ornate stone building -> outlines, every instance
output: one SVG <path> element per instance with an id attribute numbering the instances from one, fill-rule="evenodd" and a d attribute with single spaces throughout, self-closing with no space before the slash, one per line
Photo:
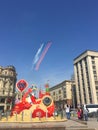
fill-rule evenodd
<path id="1" fill-rule="evenodd" d="M 17 76 L 16 71 L 14 66 L 8 66 L 4 68 L 5 67 L 0 66 L 0 110 L 6 111 L 7 110 L 11 110 L 12 106 L 14 102 L 15 92 L 15 86 L 17 78 L 15 77 Z"/>

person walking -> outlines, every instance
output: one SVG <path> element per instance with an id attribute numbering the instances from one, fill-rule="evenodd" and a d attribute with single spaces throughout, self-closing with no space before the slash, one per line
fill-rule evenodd
<path id="1" fill-rule="evenodd" d="M 66 110 L 65 108 L 67 119 L 70 119 L 70 105 L 69 107 L 67 103 Z"/>
<path id="2" fill-rule="evenodd" d="M 85 107 L 84 108 L 83 112 L 84 118 L 85 119 L 83 120 L 88 121 L 88 114 L 89 110 Z"/>

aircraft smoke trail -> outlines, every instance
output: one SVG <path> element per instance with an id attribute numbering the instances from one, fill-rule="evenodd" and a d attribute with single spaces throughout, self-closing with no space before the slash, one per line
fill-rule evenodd
<path id="1" fill-rule="evenodd" d="M 44 45 L 44 43 L 42 44 L 41 45 L 36 54 L 33 61 L 33 66 L 36 64 L 39 59 L 40 55 Z"/>
<path id="2" fill-rule="evenodd" d="M 52 43 L 53 42 L 48 42 L 40 57 L 36 65 L 35 70 L 38 70 L 41 63 L 47 52 Z"/>

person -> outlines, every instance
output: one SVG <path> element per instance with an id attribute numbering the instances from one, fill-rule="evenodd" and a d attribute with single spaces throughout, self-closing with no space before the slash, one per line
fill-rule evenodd
<path id="1" fill-rule="evenodd" d="M 78 118 L 79 119 L 83 119 L 83 111 L 80 107 L 77 112 Z"/>
<path id="2" fill-rule="evenodd" d="M 65 111 L 66 109 L 66 113 L 67 119 L 70 119 L 70 106 L 67 104 Z"/>
<path id="3" fill-rule="evenodd" d="M 77 114 L 79 120 L 80 118 L 80 109 L 78 109 Z"/>
<path id="4" fill-rule="evenodd" d="M 80 108 L 80 116 L 82 120 L 83 118 L 83 110 L 84 109 Z"/>
<path id="5" fill-rule="evenodd" d="M 97 111 L 96 115 L 97 113 L 97 123 L 98 121 L 98 108 Z"/>
<path id="6" fill-rule="evenodd" d="M 85 107 L 84 108 L 83 112 L 84 118 L 85 119 L 83 120 L 88 121 L 88 114 L 89 110 Z"/>

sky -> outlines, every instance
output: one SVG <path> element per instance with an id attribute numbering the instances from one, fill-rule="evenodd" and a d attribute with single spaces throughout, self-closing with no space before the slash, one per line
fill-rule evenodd
<path id="1" fill-rule="evenodd" d="M 5 67 L 9 65 L 13 65 L 16 69 L 17 75 L 17 81 L 23 79 L 27 81 L 29 85 L 35 84 L 39 87 L 43 87 L 45 83 L 49 82 L 50 86 L 51 87 L 60 83 L 66 80 L 70 80 L 71 76 L 74 72 L 73 61 L 76 57 L 86 50 L 91 50 L 98 51 L 98 0 L 0 0 L 0 66 Z M 50 40 L 52 43 L 40 65 L 37 71 L 32 68 L 34 58 L 36 54 L 42 43 L 47 44 Z"/>

